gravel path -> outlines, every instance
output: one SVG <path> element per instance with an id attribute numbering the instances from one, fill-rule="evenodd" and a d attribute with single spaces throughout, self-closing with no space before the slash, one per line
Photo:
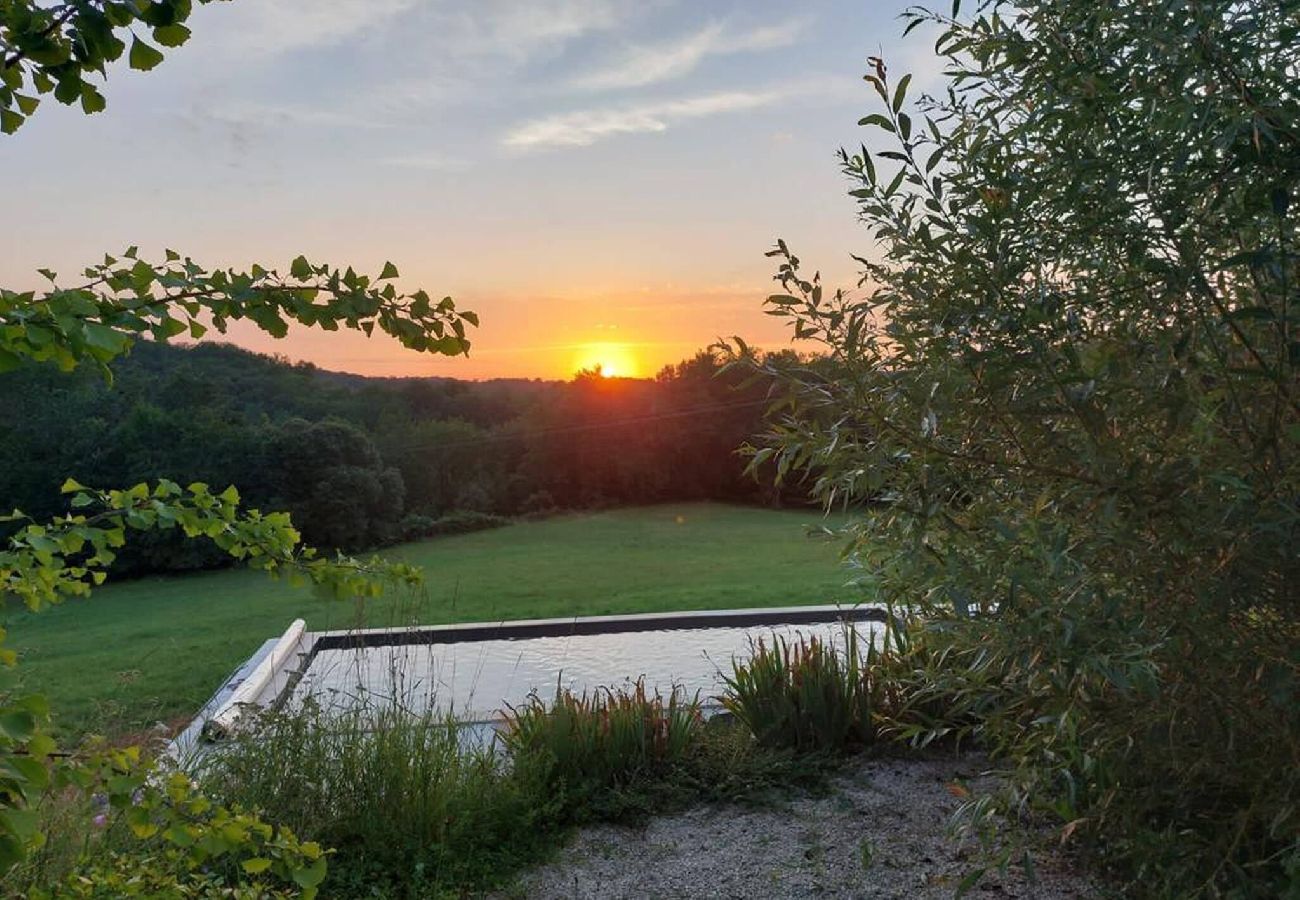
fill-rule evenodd
<path id="1" fill-rule="evenodd" d="M 793 798 L 779 806 L 759 809 L 705 807 L 650 820 L 644 827 L 601 826 L 583 830 L 555 862 L 525 875 L 515 896 L 534 898 L 665 898 L 951 898 L 958 883 L 973 866 L 974 850 L 957 845 L 945 828 L 959 801 L 947 787 L 957 779 L 977 790 L 992 784 L 979 776 L 982 759 L 960 759 L 866 761 L 838 778 L 827 796 Z M 1092 897 L 1085 880 L 1061 858 L 1039 853 L 1035 858 L 1037 885 L 1017 869 L 988 876 L 967 895 L 974 898 L 1022 898 L 1040 900 Z"/>

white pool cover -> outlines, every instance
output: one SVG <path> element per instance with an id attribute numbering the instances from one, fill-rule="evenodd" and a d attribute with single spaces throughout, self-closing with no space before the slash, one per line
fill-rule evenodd
<path id="1" fill-rule="evenodd" d="M 822 623 L 816 624 L 710 628 L 525 638 L 454 643 L 322 650 L 316 653 L 287 701 L 292 708 L 311 696 L 325 709 L 396 706 L 415 712 L 430 710 L 455 712 L 456 717 L 478 722 L 497 718 L 505 705 L 517 706 L 533 691 L 549 699 L 560 685 L 578 694 L 603 687 L 620 687 L 644 677 L 646 690 L 666 695 L 676 686 L 707 703 L 722 690 L 722 673 L 730 671 L 733 657 L 748 657 L 752 640 L 772 640 L 774 633 L 789 640 L 812 635 L 843 644 L 843 625 Z"/>
<path id="2" fill-rule="evenodd" d="M 525 702 L 534 691 L 547 700 L 559 686 L 577 692 L 623 686 L 643 677 L 647 690 L 665 695 L 677 687 L 711 705 L 735 659 L 748 657 L 755 642 L 816 636 L 843 647 L 849 623 L 853 623 L 862 642 L 877 637 L 884 614 L 880 608 L 824 606 L 562 619 L 343 632 L 308 632 L 296 621 L 281 638 L 269 640 L 223 686 L 174 745 L 180 750 L 195 744 L 204 733 L 210 737 L 233 731 L 251 710 L 275 708 L 293 710 L 311 699 L 328 713 L 396 707 L 411 713 L 451 713 L 463 721 L 489 722 L 500 718 L 502 709 Z"/>

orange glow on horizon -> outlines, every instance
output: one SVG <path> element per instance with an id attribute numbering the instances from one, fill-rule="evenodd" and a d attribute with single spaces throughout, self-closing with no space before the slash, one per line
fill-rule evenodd
<path id="1" fill-rule="evenodd" d="M 573 369 L 575 373 L 586 370 L 598 370 L 604 378 L 632 378 L 639 377 L 640 367 L 635 353 L 627 345 L 610 343 L 596 343 L 581 346 L 574 358 Z"/>

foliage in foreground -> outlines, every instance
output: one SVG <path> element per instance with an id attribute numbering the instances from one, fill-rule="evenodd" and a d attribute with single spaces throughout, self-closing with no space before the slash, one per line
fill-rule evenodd
<path id="1" fill-rule="evenodd" d="M 63 900 L 67 898 L 169 897 L 185 898 L 314 896 L 327 871 L 326 852 L 318 843 L 301 841 L 288 827 L 270 825 L 238 806 L 221 806 L 199 791 L 188 775 L 142 760 L 138 747 L 97 752 L 92 762 L 59 769 L 56 787 L 31 814 L 40 835 L 54 833 L 53 847 L 43 839 L 5 882 L 9 891 L 34 900 Z"/>
<path id="2" fill-rule="evenodd" d="M 596 820 L 626 820 L 696 802 L 755 798 L 780 785 L 817 783 L 816 765 L 760 749 L 745 728 L 701 722 L 697 704 L 675 693 L 665 700 L 637 686 L 587 695 L 558 694 L 553 704 L 536 699 L 512 713 L 499 740 L 479 738 L 447 719 L 384 707 L 327 714 L 318 709 L 272 716 L 210 757 L 199 778 L 206 789 L 230 803 L 276 811 L 279 822 L 335 850 L 323 892 L 330 896 L 447 897 L 508 884 L 522 868 L 542 860 L 559 847 L 573 826 Z"/>
<path id="3" fill-rule="evenodd" d="M 464 353 L 464 325 L 475 321 L 472 314 L 457 313 L 450 299 L 434 304 L 422 293 L 401 296 L 389 283 L 398 273 L 389 263 L 378 279 L 294 260 L 287 277 L 255 265 L 250 272 L 207 271 L 169 251 L 163 265 L 145 264 L 131 247 L 120 259 L 111 257 L 85 271 L 83 285 L 38 293 L 0 290 L 0 370 L 27 363 L 54 363 L 67 370 L 90 364 L 111 378 L 110 362 L 128 352 L 139 336 L 163 341 L 182 333 L 202 337 L 205 318 L 220 330 L 228 320 L 246 318 L 273 335 L 283 335 L 289 320 L 330 329 L 343 325 L 370 333 L 377 326 L 413 349 L 435 353 Z M 0 597 L 18 599 L 34 612 L 70 597 L 83 597 L 102 582 L 130 533 L 179 532 L 189 539 L 205 538 L 231 559 L 271 573 L 313 583 L 335 596 L 374 596 L 388 583 L 417 584 L 420 574 L 408 566 L 322 557 L 302 543 L 287 514 L 241 510 L 235 487 L 216 493 L 200 482 L 184 488 L 167 478 L 121 490 L 93 490 L 69 478 L 63 486 L 73 510 L 43 524 L 16 510 L 2 520 L 13 528 L 0 552 Z M 55 745 L 45 733 L 50 711 L 40 697 L 13 697 L 6 690 L 0 700 L 0 875 L 43 843 L 36 808 L 48 793 L 91 777 L 86 773 L 105 763 L 98 754 L 86 762 L 51 755 Z M 174 847 L 187 848 L 185 834 L 168 830 L 162 834 Z M 0 660 L 11 668 L 18 660 L 8 651 Z"/>
<path id="4" fill-rule="evenodd" d="M 277 820 L 335 850 L 326 891 L 333 896 L 356 896 L 374 889 L 400 896 L 423 896 L 449 884 L 492 883 L 511 866 L 538 858 L 554 844 L 553 805 L 533 771 L 522 767 L 506 771 L 491 747 L 464 743 L 454 721 L 436 716 L 411 716 L 403 709 L 377 708 L 330 715 L 317 709 L 267 718 L 259 728 L 216 752 L 199 777 L 213 795 L 258 809 L 276 810 Z"/>
<path id="5" fill-rule="evenodd" d="M 910 77 L 897 78 L 877 59 L 865 78 L 881 105 L 863 120 L 873 144 L 841 159 L 877 249 L 862 260 L 864 295 L 825 292 L 784 242 L 775 249 L 782 292 L 769 299 L 770 310 L 828 351 L 818 366 L 762 368 L 785 382 L 783 417 L 756 457 L 791 475 L 802 471 L 822 501 L 871 504 L 850 535 L 856 563 L 883 598 L 934 617 L 911 668 L 897 671 L 905 714 L 894 727 L 920 740 L 957 730 L 987 740 L 1015 778 L 1004 809 L 1054 814 L 1063 838 L 1087 842 L 1138 892 L 1162 896 L 1261 897 L 1300 891 L 1300 552 L 1300 253 L 1295 201 L 1300 189 L 1300 8 L 1296 0 L 1102 3 L 1079 0 L 987 1 L 972 14 L 915 11 L 907 28 L 937 28 L 948 89 L 909 103 Z"/>
<path id="6" fill-rule="evenodd" d="M 130 68 L 148 72 L 162 62 L 165 55 L 151 42 L 172 49 L 185 43 L 192 34 L 186 25 L 194 0 L 156 0 L 146 3 L 99 0 L 84 2 L 45 3 L 38 0 L 9 0 L 0 6 L 0 133 L 11 134 L 36 112 L 45 94 L 66 105 L 78 104 L 87 115 L 104 110 L 107 99 L 86 76 L 104 75 L 108 64 L 119 60 L 125 52 Z"/>
<path id="7" fill-rule="evenodd" d="M 478 324 L 474 313 L 458 311 L 450 297 L 435 302 L 423 291 L 403 295 L 392 283 L 399 271 L 388 262 L 377 278 L 296 257 L 284 273 L 261 266 L 211 271 L 169 249 L 163 262 L 149 263 L 132 247 L 84 269 L 79 282 L 61 287 L 57 274 L 42 270 L 51 287 L 41 291 L 0 290 L 0 372 L 26 363 L 55 364 L 65 371 L 94 366 L 111 382 L 111 364 L 143 337 L 163 342 L 184 334 L 194 339 L 243 318 L 275 337 L 286 335 L 290 322 L 334 331 L 343 326 L 370 334 L 377 328 L 414 351 L 453 355 L 467 352 L 466 326 Z M 39 817 L 43 806 L 61 802 L 65 793 L 102 792 L 142 845 L 70 874 L 56 891 L 73 896 L 259 893 L 264 875 L 294 885 L 310 898 L 326 872 L 325 856 L 317 844 L 299 844 L 291 832 L 197 795 L 183 776 L 162 780 L 132 752 L 95 752 L 85 759 L 54 754 L 55 744 L 44 731 L 50 715 L 43 699 L 0 690 L 0 877 L 47 842 Z M 3 521 L 20 523 L 0 552 L 0 602 L 17 597 L 34 612 L 99 585 L 129 532 L 181 530 L 187 538 L 207 537 L 226 555 L 275 574 L 283 571 L 344 595 L 369 596 L 381 591 L 385 575 L 410 583 L 419 577 L 408 567 L 325 560 L 301 545 L 287 515 L 238 510 L 238 493 L 233 487 L 216 494 L 199 482 L 183 490 L 171 479 L 120 490 L 90 490 L 70 479 L 64 485 L 75 510 L 44 525 L 16 510 Z M 142 34 L 169 48 L 186 42 L 192 1 L 45 3 L 15 0 L 0 4 L 0 132 L 13 133 L 34 113 L 45 93 L 92 114 L 105 108 L 105 97 L 87 79 L 126 53 L 131 68 L 149 71 L 164 57 Z M 212 881 L 208 865 L 222 856 L 242 857 L 241 865 Z M 6 650 L 0 662 L 11 668 L 17 659 Z"/>

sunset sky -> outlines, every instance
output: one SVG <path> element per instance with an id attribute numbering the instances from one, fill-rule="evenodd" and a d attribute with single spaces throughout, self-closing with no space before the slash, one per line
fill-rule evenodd
<path id="1" fill-rule="evenodd" d="M 192 40 L 153 72 L 111 71 L 108 111 L 90 118 L 49 101 L 17 137 L 0 141 L 6 172 L 5 206 L 22 214 L 8 217 L 0 259 L 0 282 L 13 289 L 39 288 L 38 266 L 70 275 L 105 253 L 134 243 L 153 256 L 169 245 L 209 266 L 286 266 L 295 255 L 376 272 L 390 258 L 402 272 L 401 287 L 451 295 L 482 318 L 470 359 L 434 359 L 358 335 L 297 331 L 281 342 L 244 330 L 231 333 L 236 342 L 338 370 L 389 375 L 564 377 L 600 361 L 627 375 L 648 375 L 721 337 L 736 334 L 768 347 L 786 343 L 784 331 L 760 310 L 773 267 L 763 252 L 782 236 L 833 285 L 851 285 L 856 273 L 848 253 L 870 251 L 833 153 L 868 136 L 855 123 L 873 107 L 862 78 L 866 55 L 883 52 L 894 73 L 919 70 L 917 85 L 933 84 L 932 36 L 919 31 L 902 43 L 897 2 L 671 2 L 667 0 L 553 0 L 461 3 L 448 0 L 240 0 L 196 8 Z"/>

